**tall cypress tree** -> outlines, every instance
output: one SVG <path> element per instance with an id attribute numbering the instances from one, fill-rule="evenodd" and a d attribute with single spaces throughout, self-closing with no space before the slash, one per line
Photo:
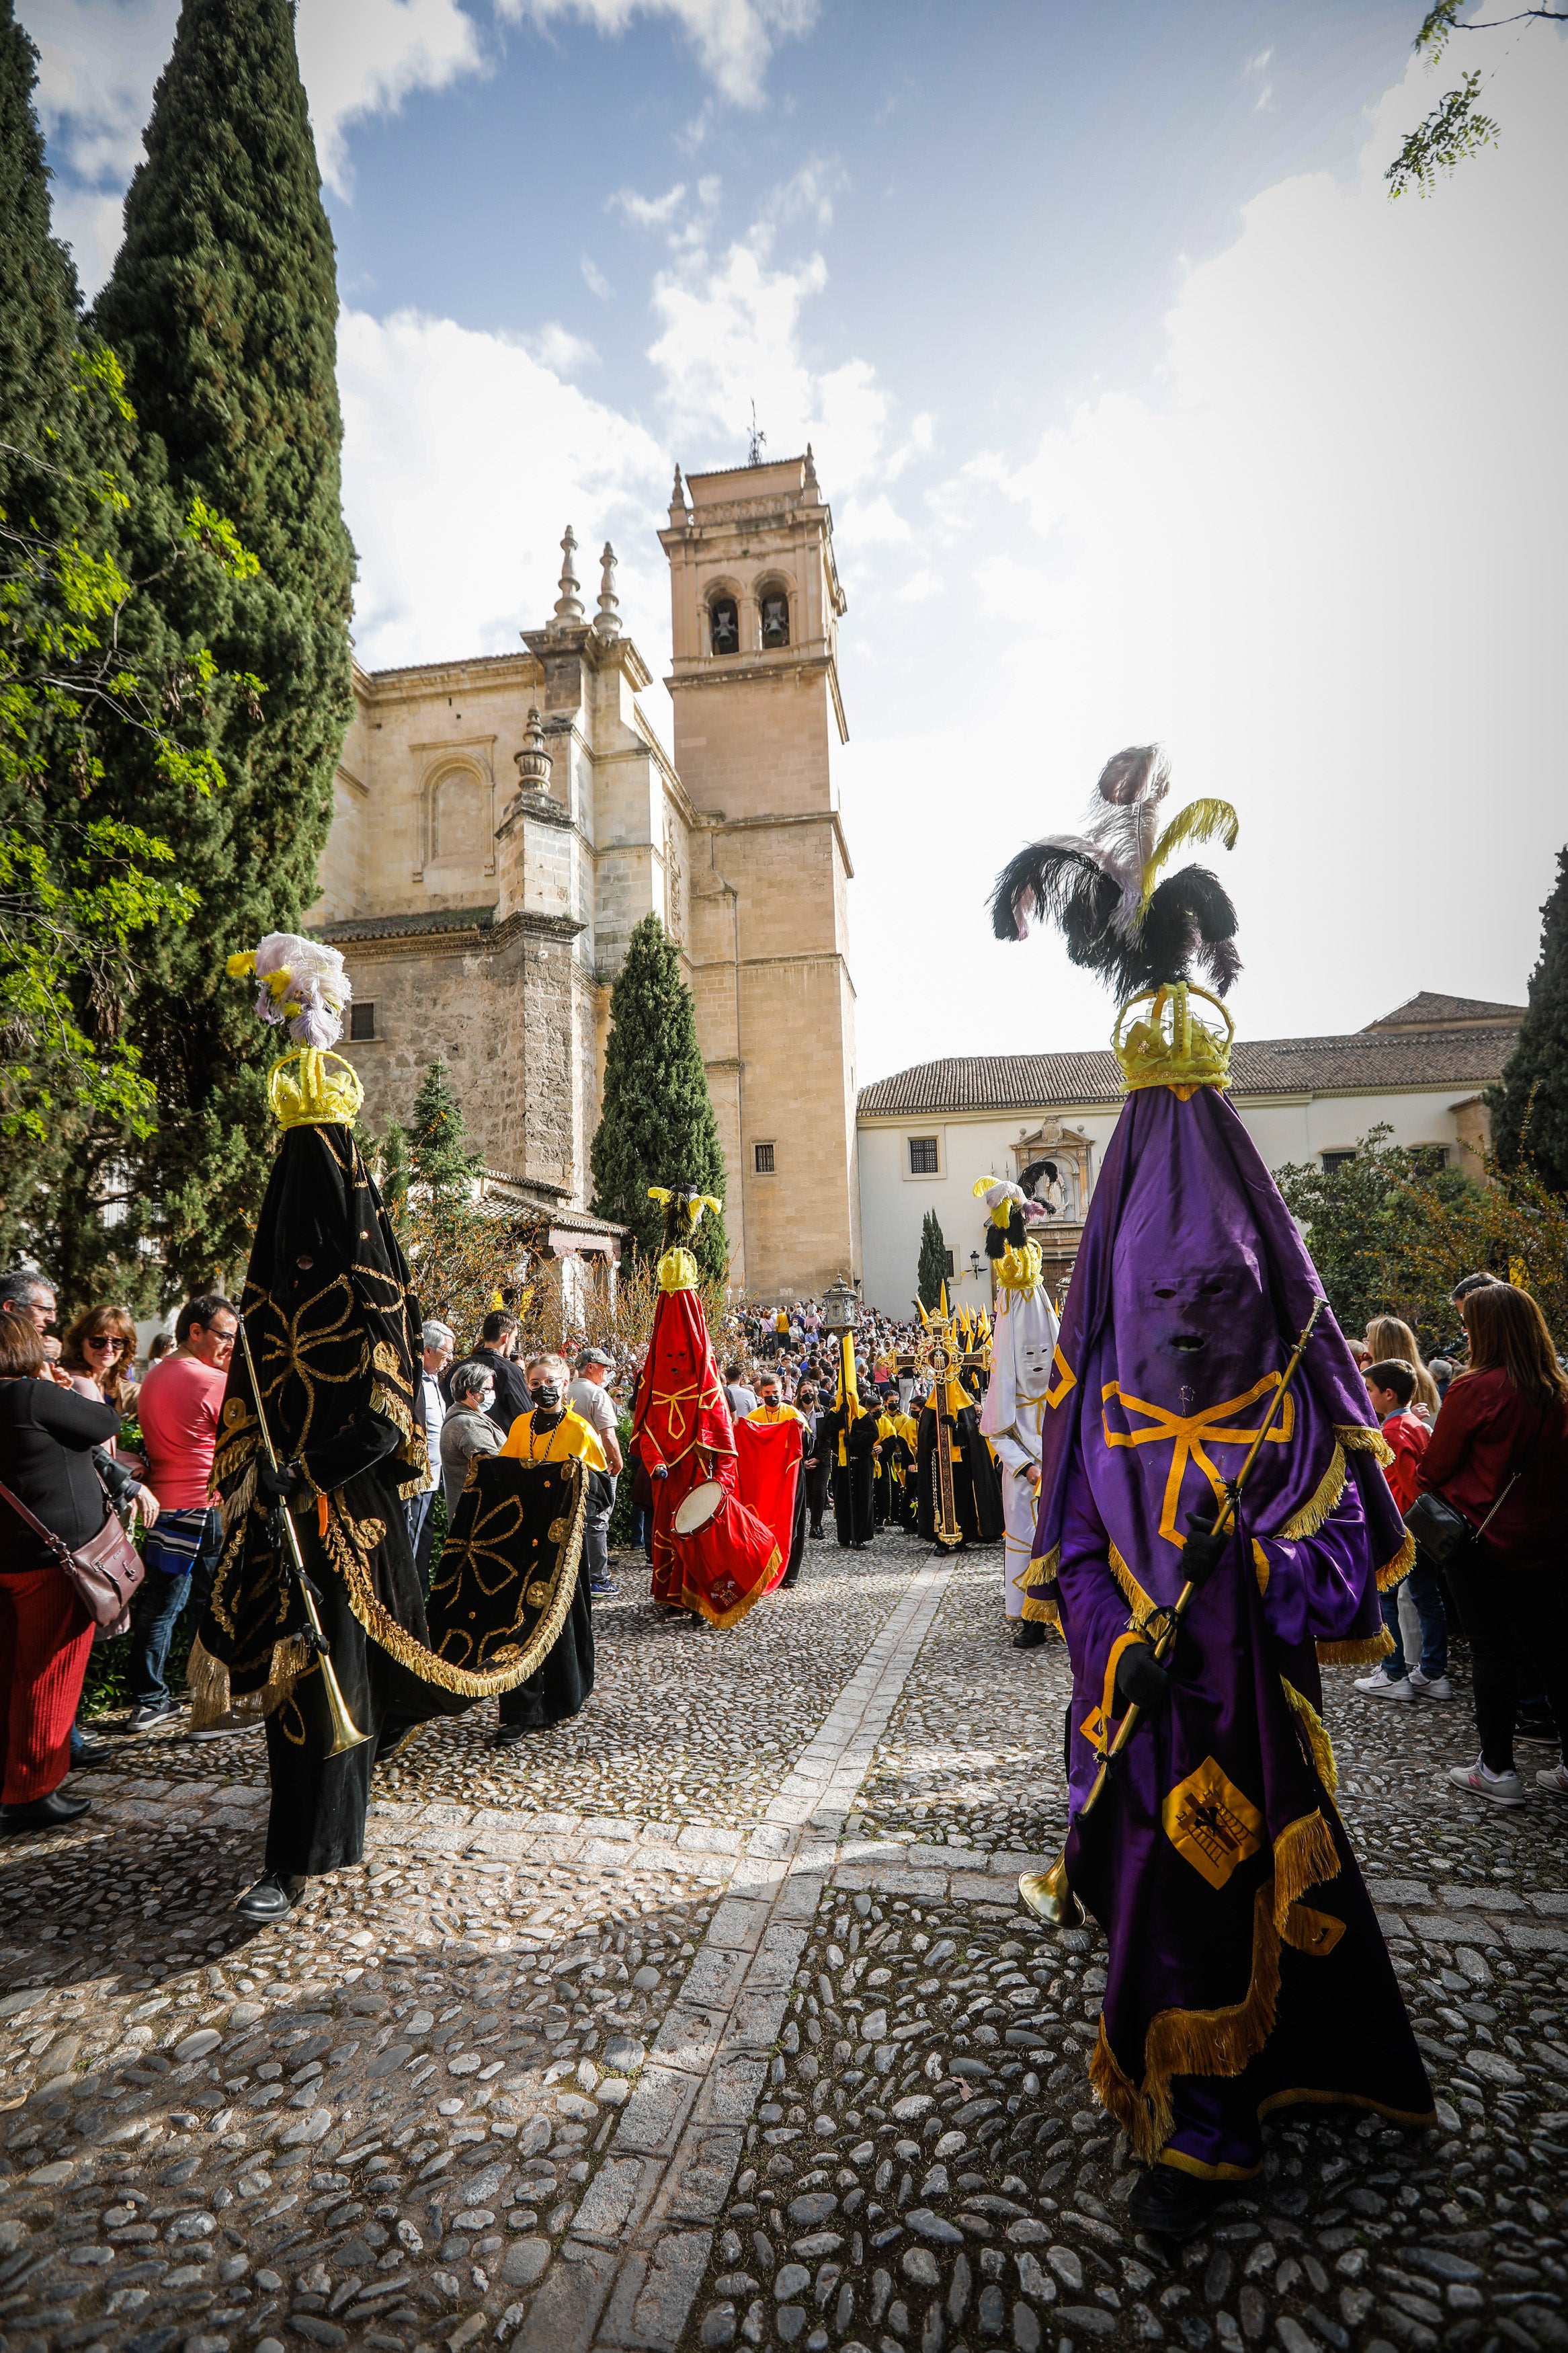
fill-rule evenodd
<path id="1" fill-rule="evenodd" d="M 123 808 L 167 837 L 202 889 L 203 905 L 188 926 L 157 935 L 132 1013 L 146 1072 L 159 1089 L 159 1131 L 150 1146 L 100 1136 L 96 1155 L 115 1154 L 130 1169 L 127 1243 L 147 1237 L 162 1250 L 171 1288 L 202 1280 L 243 1253 L 267 1142 L 263 1044 L 244 993 L 226 979 L 226 956 L 271 929 L 297 930 L 316 890 L 316 868 L 331 819 L 333 771 L 353 707 L 349 631 L 354 559 L 340 501 L 341 417 L 335 377 L 336 260 L 297 60 L 290 0 L 186 0 L 125 207 L 126 239 L 93 316 L 121 357 L 142 427 L 146 478 L 164 479 L 183 512 L 197 498 L 229 522 L 260 565 L 252 578 L 172 582 L 162 617 L 179 640 L 209 644 L 223 670 L 250 676 L 255 686 L 215 715 L 214 738 L 227 786 L 195 806 L 132 760 L 116 776 Z M 83 1161 L 74 1214 L 84 1214 L 97 1176 Z"/>
<path id="2" fill-rule="evenodd" d="M 1500 1164 L 1507 1170 L 1527 1158 L 1551 1191 L 1568 1194 L 1568 849 L 1559 852 L 1557 883 L 1542 911 L 1543 920 L 1540 957 L 1530 982 L 1528 1004 L 1514 1050 L 1497 1086 L 1489 1092 L 1494 1145 Z"/>
<path id="3" fill-rule="evenodd" d="M 637 1252 L 658 1255 L 664 1214 L 647 1196 L 651 1186 L 690 1185 L 723 1201 L 727 1174 L 697 1034 L 694 999 L 681 975 L 679 957 L 657 915 L 650 913 L 633 931 L 625 964 L 613 987 L 601 1121 L 593 1144 L 594 1213 L 630 1227 Z M 730 1253 L 722 1214 L 709 1212 L 698 1227 L 693 1251 L 704 1274 L 722 1279 Z"/>
<path id="4" fill-rule="evenodd" d="M 946 1277 L 946 1248 L 943 1233 L 934 1210 L 928 1210 L 923 1218 L 917 1272 L 917 1293 L 921 1304 L 929 1311 L 938 1306 Z"/>
<path id="5" fill-rule="evenodd" d="M 12 0 L 0 0 L 0 221 L 5 225 L 0 238 L 0 440 L 9 446 L 0 448 L 0 505 L 12 513 L 24 505 L 31 512 L 47 490 L 35 464 L 16 453 L 41 450 L 51 433 L 59 433 L 70 412 L 68 395 L 78 329 L 79 294 L 74 267 L 67 251 L 51 235 L 47 170 L 33 105 L 37 51 L 16 20 Z"/>

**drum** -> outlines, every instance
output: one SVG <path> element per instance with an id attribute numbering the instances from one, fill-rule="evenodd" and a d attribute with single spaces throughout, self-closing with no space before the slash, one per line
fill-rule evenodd
<path id="1" fill-rule="evenodd" d="M 709 1525 L 724 1510 L 728 1492 L 716 1481 L 708 1481 L 697 1484 L 679 1504 L 673 1515 L 671 1524 L 674 1534 L 680 1537 L 691 1537 Z"/>

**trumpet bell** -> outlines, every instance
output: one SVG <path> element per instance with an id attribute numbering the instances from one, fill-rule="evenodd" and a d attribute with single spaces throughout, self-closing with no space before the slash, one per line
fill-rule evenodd
<path id="1" fill-rule="evenodd" d="M 369 1741 L 372 1736 L 357 1727 L 347 1706 L 330 1659 L 324 1655 L 321 1661 L 324 1689 L 333 1736 L 327 1751 L 329 1757 L 338 1756 Z"/>
<path id="2" fill-rule="evenodd" d="M 1082 1910 L 1072 1892 L 1063 1859 L 1059 1858 L 1047 1873 L 1020 1874 L 1018 1889 L 1022 1902 L 1036 1916 L 1054 1927 L 1077 1926 L 1083 1918 Z"/>

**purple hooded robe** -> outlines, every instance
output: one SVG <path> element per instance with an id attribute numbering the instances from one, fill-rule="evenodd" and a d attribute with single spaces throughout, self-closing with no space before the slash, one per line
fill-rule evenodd
<path id="1" fill-rule="evenodd" d="M 1140 2154 L 1209 2179 L 1246 2179 L 1259 2168 L 1262 2114 L 1287 2104 L 1348 2102 L 1413 2124 L 1431 2121 L 1433 2101 L 1388 1957 L 1335 1805 L 1333 1753 L 1320 1718 L 1320 1659 L 1360 1662 L 1385 1654 L 1378 1593 L 1407 1572 L 1413 1552 L 1380 1465 L 1386 1455 L 1355 1365 L 1326 1309 L 1247 1482 L 1237 1532 L 1220 1566 L 1190 1604 L 1173 1661 L 1171 1705 L 1142 1718 L 1091 1814 L 1079 1813 L 1117 1724 L 1116 1662 L 1143 1620 L 1179 1597 L 1187 1514 L 1215 1514 L 1260 1426 L 1321 1284 L 1270 1175 L 1220 1092 L 1152 1085 L 1131 1096 L 1108 1149 L 1073 1274 L 1044 1419 L 1040 1506 L 1026 1614 L 1058 1616 L 1073 1664 L 1067 1866 L 1073 1889 L 1107 1930 L 1110 1955 L 1091 2082 Z"/>

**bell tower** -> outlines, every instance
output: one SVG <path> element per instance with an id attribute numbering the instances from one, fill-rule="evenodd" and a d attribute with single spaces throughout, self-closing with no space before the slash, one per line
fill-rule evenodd
<path id="1" fill-rule="evenodd" d="M 671 570 L 675 767 L 693 807 L 689 952 L 700 1040 L 730 1172 L 725 1219 L 737 1261 L 731 1273 L 751 1298 L 821 1293 L 837 1275 L 859 1273 L 853 987 L 847 959 L 847 883 L 853 872 L 840 819 L 832 751 L 847 739 L 837 668 L 837 625 L 847 608 L 832 551 L 832 521 L 808 448 L 804 457 L 675 479 L 668 528 L 659 533 Z"/>

